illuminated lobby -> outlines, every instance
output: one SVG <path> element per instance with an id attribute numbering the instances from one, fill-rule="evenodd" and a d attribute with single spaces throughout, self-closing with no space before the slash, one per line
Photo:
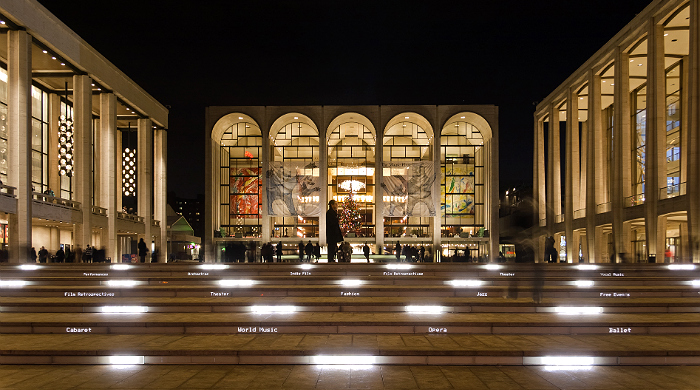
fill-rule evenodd
<path id="1" fill-rule="evenodd" d="M 330 199 L 338 200 L 340 214 L 350 196 L 354 200 L 360 223 L 345 233 L 345 240 L 351 243 L 354 254 L 361 254 L 363 245 L 367 242 L 373 255 L 393 254 L 396 244 L 426 248 L 425 260 L 434 262 L 456 260 L 455 256 L 469 256 L 472 260 L 489 261 L 498 253 L 498 112 L 496 106 L 480 105 L 476 106 L 311 106 L 277 107 L 270 106 L 208 107 L 206 117 L 206 207 L 204 244 L 208 261 L 222 261 L 222 249 L 234 242 L 283 243 L 286 253 L 295 253 L 299 241 L 319 243 L 325 252 L 325 213 Z M 377 145 L 382 145 L 381 153 L 377 153 Z"/>

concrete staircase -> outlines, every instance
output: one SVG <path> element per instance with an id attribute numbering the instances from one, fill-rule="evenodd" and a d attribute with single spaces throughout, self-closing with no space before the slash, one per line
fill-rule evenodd
<path id="1" fill-rule="evenodd" d="M 124 362 L 154 364 L 210 363 L 215 364 L 323 364 L 506 365 L 700 365 L 700 276 L 697 269 L 671 269 L 665 264 L 600 265 L 593 269 L 567 264 L 336 264 L 137 264 L 121 270 L 118 264 L 45 264 L 34 266 L 0 265 L 0 364 L 102 364 Z"/>

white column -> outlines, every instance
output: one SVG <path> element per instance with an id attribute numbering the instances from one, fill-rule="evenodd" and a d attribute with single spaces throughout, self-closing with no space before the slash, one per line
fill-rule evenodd
<path id="1" fill-rule="evenodd" d="M 547 183 L 547 235 L 554 235 L 554 226 L 557 216 L 561 214 L 561 184 L 560 145 L 559 112 L 558 108 L 555 103 L 551 103 L 549 113 L 548 146 L 548 170 L 547 174 L 548 178 Z"/>
<path id="2" fill-rule="evenodd" d="M 688 202 L 688 234 L 689 248 L 688 259 L 694 262 L 700 262 L 700 0 L 690 0 L 689 66 L 689 75 L 688 82 L 683 85 L 689 89 L 688 107 L 689 125 L 687 129 L 688 133 L 688 143 L 687 148 L 688 158 L 687 196 Z"/>
<path id="3" fill-rule="evenodd" d="M 155 243 L 159 253 L 159 262 L 167 262 L 168 255 L 167 220 L 167 131 L 164 129 L 158 129 L 154 131 L 154 218 L 160 222 L 159 240 Z"/>
<path id="4" fill-rule="evenodd" d="M 8 116 L 7 124 L 8 128 L 8 144 L 9 154 L 8 185 L 17 188 L 17 213 L 10 215 L 10 251 L 9 262 L 13 263 L 26 262 L 29 257 L 29 249 L 32 244 L 32 188 L 31 179 L 32 173 L 31 166 L 31 75 L 32 71 L 31 66 L 32 61 L 31 52 L 31 36 L 25 31 L 9 30 L 8 35 L 8 80 L 7 84 Z"/>
<path id="5" fill-rule="evenodd" d="M 587 137 L 588 143 L 586 171 L 588 178 L 586 185 L 586 223 L 588 262 L 600 262 L 604 260 L 599 256 L 603 251 L 596 247 L 596 243 L 603 244 L 597 241 L 600 234 L 596 234 L 596 225 L 597 203 L 603 203 L 602 187 L 605 182 L 605 175 L 599 172 L 606 172 L 603 163 L 603 150 L 604 137 L 601 119 L 601 78 L 591 69 L 588 76 L 588 126 Z"/>
<path id="6" fill-rule="evenodd" d="M 578 247 L 574 248 L 573 231 L 574 210 L 578 209 L 579 201 L 578 187 L 580 178 L 579 173 L 580 168 L 579 151 L 579 132 L 578 109 L 578 95 L 574 87 L 570 87 L 567 99 L 566 136 L 566 145 L 565 184 L 566 188 L 565 195 L 565 232 L 567 240 L 567 262 L 574 262 L 578 257 Z"/>
<path id="7" fill-rule="evenodd" d="M 216 262 L 216 255 L 214 239 L 214 230 L 220 227 L 220 223 L 217 217 L 219 207 L 220 186 L 218 177 L 221 175 L 219 166 L 218 155 L 218 150 L 220 146 L 217 142 L 211 139 L 211 133 L 209 133 L 205 140 L 205 194 L 204 227 L 203 248 L 204 260 L 207 262 Z M 263 141 L 262 156 L 259 157 L 263 159 L 263 172 L 259 175 L 262 181 L 265 175 L 265 162 L 269 153 L 265 146 L 268 134 L 263 131 Z M 266 203 L 264 193 L 265 184 L 263 180 L 263 188 L 262 208 L 261 212 L 263 221 L 267 218 L 266 207 Z"/>
<path id="8" fill-rule="evenodd" d="M 137 188 L 138 200 L 138 215 L 144 219 L 145 230 L 144 231 L 144 239 L 150 251 L 152 237 L 151 229 L 152 219 L 152 203 L 153 195 L 152 188 L 153 184 L 152 163 L 153 140 L 152 135 L 152 123 L 150 119 L 138 119 L 137 170 L 138 168 L 137 180 L 138 184 Z"/>
<path id="9" fill-rule="evenodd" d="M 92 226 L 91 222 L 93 199 L 93 152 L 92 109 L 92 92 L 91 79 L 85 75 L 74 75 L 73 80 L 73 96 L 74 146 L 75 173 L 73 178 L 76 190 L 76 200 L 81 204 L 82 214 L 82 221 L 76 227 L 75 243 L 85 249 L 88 244 L 92 245 Z"/>
<path id="10" fill-rule="evenodd" d="M 122 153 L 116 138 L 122 134 L 117 131 L 116 114 L 116 96 L 112 93 L 100 93 L 100 124 L 99 133 L 101 139 L 99 153 L 101 169 L 97 170 L 96 174 L 100 177 L 99 197 L 100 201 L 99 205 L 107 210 L 108 225 L 106 238 L 103 242 L 105 249 L 106 256 L 111 258 L 114 263 L 119 261 L 117 250 L 118 245 L 116 224 L 117 220 L 118 201 L 121 197 L 121 186 L 117 186 L 117 174 L 122 170 L 121 161 Z"/>
<path id="11" fill-rule="evenodd" d="M 382 182 L 383 182 L 383 134 L 384 128 L 382 127 L 381 116 L 376 129 L 375 154 L 375 217 L 375 234 L 377 249 L 378 253 L 383 250 L 384 242 L 384 219 L 383 212 L 384 208 Z M 432 259 L 436 259 L 434 255 Z"/>
<path id="12" fill-rule="evenodd" d="M 543 119 L 539 118 L 535 113 L 534 122 L 535 129 L 534 140 L 535 138 L 533 154 L 534 158 L 533 169 L 533 195 L 535 211 L 533 224 L 536 228 L 534 238 L 536 238 L 541 235 L 539 231 L 540 225 L 540 220 L 546 219 L 547 215 L 545 172 L 545 162 L 544 158 L 545 152 L 543 123 Z M 537 263 L 542 261 L 543 250 L 539 244 L 541 240 L 537 239 L 533 239 L 533 248 L 535 252 L 535 257 Z"/>
<path id="13" fill-rule="evenodd" d="M 330 200 L 330 195 L 328 191 L 328 139 L 327 124 L 323 122 L 319 131 L 319 183 L 321 189 L 319 195 L 319 206 L 322 214 L 319 217 L 319 245 L 327 245 L 325 236 L 326 228 L 326 216 L 325 212 L 328 208 L 328 203 Z"/>
<path id="14" fill-rule="evenodd" d="M 442 233 L 441 226 L 442 221 L 441 216 L 440 198 L 442 178 L 441 167 L 441 155 L 442 151 L 441 146 L 441 128 L 435 127 L 433 139 L 433 154 L 432 152 L 435 178 L 433 186 L 433 206 L 436 213 L 435 217 L 431 218 L 433 219 L 432 229 L 433 253 L 432 261 L 435 262 L 436 258 L 435 253 L 438 252 L 442 253 L 440 248 L 442 239 L 441 234 Z"/>
<path id="15" fill-rule="evenodd" d="M 490 214 L 489 235 L 491 261 L 497 261 L 499 252 L 499 240 L 500 236 L 499 227 L 499 139 L 498 124 L 492 125 L 493 131 L 492 137 L 488 142 L 488 167 L 489 174 L 488 179 L 489 197 L 486 210 Z"/>
<path id="16" fill-rule="evenodd" d="M 622 227 L 624 212 L 624 199 L 631 194 L 631 140 L 629 94 L 629 55 L 625 53 L 618 47 L 616 51 L 615 61 L 614 92 L 614 123 L 613 180 L 612 214 L 613 240 L 616 254 L 626 252 L 626 236 Z"/>

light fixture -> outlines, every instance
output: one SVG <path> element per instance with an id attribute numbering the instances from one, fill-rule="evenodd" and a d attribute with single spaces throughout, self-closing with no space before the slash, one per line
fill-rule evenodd
<path id="1" fill-rule="evenodd" d="M 556 307 L 555 312 L 559 314 L 570 315 L 578 315 L 583 314 L 587 315 L 594 314 L 598 314 L 602 313 L 603 309 L 602 307 Z"/>
<path id="2" fill-rule="evenodd" d="M 669 264 L 668 267 L 669 270 L 693 270 L 695 269 L 695 265 L 693 264 Z"/>
<path id="3" fill-rule="evenodd" d="M 309 264 L 303 264 L 299 267 L 301 267 L 301 269 L 308 270 L 313 268 L 313 265 Z"/>
<path id="4" fill-rule="evenodd" d="M 581 264 L 576 267 L 580 270 L 594 270 L 598 269 L 598 266 L 594 264 Z"/>
<path id="5" fill-rule="evenodd" d="M 122 366 L 125 365 L 143 365 L 145 362 L 145 356 L 109 356 L 108 358 L 109 364 Z"/>
<path id="6" fill-rule="evenodd" d="M 116 270 L 126 270 L 132 267 L 128 264 L 113 264 L 112 266 L 111 264 L 111 269 Z"/>
<path id="7" fill-rule="evenodd" d="M 312 364 L 331 365 L 372 365 L 376 364 L 377 358 L 376 356 L 338 356 L 319 355 L 311 357 Z"/>
<path id="8" fill-rule="evenodd" d="M 24 286 L 28 283 L 27 282 L 23 280 L 0 280 L 0 287 L 20 287 Z"/>
<path id="9" fill-rule="evenodd" d="M 495 270 L 499 270 L 503 267 L 501 265 L 495 264 L 488 264 L 484 267 L 488 270 L 495 271 Z"/>
<path id="10" fill-rule="evenodd" d="M 443 313 L 445 309 L 443 306 L 423 305 L 421 306 L 406 306 L 405 309 L 406 312 L 414 314 L 438 314 Z"/>
<path id="11" fill-rule="evenodd" d="M 339 186 L 338 187 L 350 192 L 356 192 L 366 187 L 366 184 L 362 182 L 355 180 L 346 180 L 337 185 Z"/>
<path id="12" fill-rule="evenodd" d="M 386 268 L 392 270 L 408 270 L 412 268 L 412 265 L 408 264 L 390 264 L 386 265 Z"/>
<path id="13" fill-rule="evenodd" d="M 296 306 L 286 305 L 288 306 L 252 306 L 251 311 L 256 314 L 287 314 L 296 312 L 297 309 Z"/>
<path id="14" fill-rule="evenodd" d="M 128 124 L 127 145 L 122 154 L 122 185 L 123 195 L 129 197 L 136 196 L 136 159 L 137 155 L 135 149 L 128 147 L 131 143 L 131 127 L 130 122 Z"/>
<path id="15" fill-rule="evenodd" d="M 229 267 L 227 265 L 221 264 L 204 264 L 200 266 L 201 269 L 208 270 L 221 270 L 226 269 Z"/>
<path id="16" fill-rule="evenodd" d="M 361 280 L 353 279 L 348 279 L 347 280 L 343 280 L 340 282 L 343 286 L 350 287 L 354 287 L 359 286 L 363 283 L 362 282 Z"/>
<path id="17" fill-rule="evenodd" d="M 478 280 L 454 280 L 447 282 L 450 284 L 454 286 L 455 287 L 478 287 L 482 285 L 484 281 Z"/>
<path id="18" fill-rule="evenodd" d="M 36 270 L 40 268 L 39 265 L 33 264 L 24 264 L 19 266 L 19 268 L 23 270 Z"/>
<path id="19" fill-rule="evenodd" d="M 73 171 L 74 130 L 72 118 L 69 117 L 70 111 L 66 107 L 66 115 L 59 115 L 58 129 L 58 154 L 59 164 L 58 171 L 61 176 L 72 177 Z M 65 104 L 68 108 L 68 98 L 67 81 L 65 84 Z"/>
<path id="20" fill-rule="evenodd" d="M 223 287 L 248 287 L 253 285 L 255 283 L 251 280 L 248 280 L 242 279 L 240 280 L 220 280 L 219 279 L 218 284 Z"/>
<path id="21" fill-rule="evenodd" d="M 144 313 L 148 311 L 148 306 L 101 306 L 101 312 L 106 313 L 134 314 L 135 313 Z"/>
<path id="22" fill-rule="evenodd" d="M 576 286 L 581 287 L 591 287 L 594 285 L 594 281 L 590 280 L 578 280 L 574 282 Z"/>
<path id="23" fill-rule="evenodd" d="M 108 286 L 115 287 L 132 287 L 136 285 L 138 281 L 132 280 L 109 280 L 105 282 Z"/>

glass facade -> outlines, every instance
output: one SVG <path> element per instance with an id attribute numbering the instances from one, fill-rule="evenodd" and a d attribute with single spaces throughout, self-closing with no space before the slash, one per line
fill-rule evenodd
<path id="1" fill-rule="evenodd" d="M 4 68 L 0 68 L 0 180 L 7 185 L 8 180 L 7 176 L 8 172 L 8 161 L 9 157 L 8 152 L 8 140 L 7 117 L 7 83 L 8 77 L 7 72 Z"/>
<path id="2" fill-rule="evenodd" d="M 32 181 L 33 191 L 42 193 L 48 189 L 48 94 L 33 85 L 31 90 L 32 100 L 32 139 L 31 143 L 32 147 Z"/>
<path id="3" fill-rule="evenodd" d="M 666 74 L 666 163 L 667 177 L 666 190 L 667 196 L 674 196 L 681 195 L 681 166 L 682 132 L 681 119 L 682 115 L 681 98 L 681 87 L 682 83 L 681 76 L 681 62 L 679 61 L 670 67 Z"/>

